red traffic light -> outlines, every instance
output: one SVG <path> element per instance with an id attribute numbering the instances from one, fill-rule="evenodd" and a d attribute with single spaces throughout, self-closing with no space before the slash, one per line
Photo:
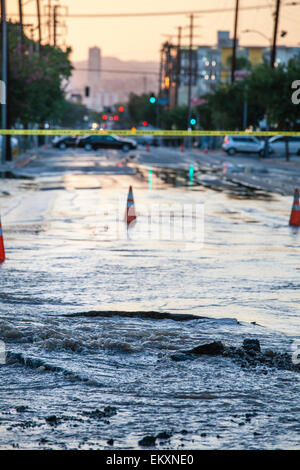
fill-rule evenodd
<path id="1" fill-rule="evenodd" d="M 115 121 L 118 121 L 119 120 L 119 116 L 115 115 L 114 118 Z"/>
<path id="2" fill-rule="evenodd" d="M 107 120 L 107 115 L 103 115 L 102 118 L 102 120 Z"/>
<path id="3" fill-rule="evenodd" d="M 148 122 L 147 124 L 147 121 L 143 121 L 142 124 L 143 126 L 147 126 Z"/>
<path id="4" fill-rule="evenodd" d="M 122 106 L 119 107 L 119 112 L 124 112 L 124 107 Z"/>

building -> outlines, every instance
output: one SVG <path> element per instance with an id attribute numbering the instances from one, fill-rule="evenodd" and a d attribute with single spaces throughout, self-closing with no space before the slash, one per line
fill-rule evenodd
<path id="1" fill-rule="evenodd" d="M 98 94 L 100 90 L 100 79 L 101 57 L 101 52 L 100 48 L 96 47 L 90 47 L 88 55 L 88 81 L 87 85 L 89 88 L 89 96 L 85 97 L 84 104 L 86 104 L 89 109 L 98 110 Z"/>
<path id="2" fill-rule="evenodd" d="M 218 31 L 217 36 L 217 44 L 214 46 L 194 46 L 190 52 L 189 47 L 179 47 L 168 42 L 164 43 L 162 48 L 161 75 L 161 85 L 160 100 L 169 108 L 178 105 L 187 105 L 188 99 L 188 92 L 190 77 L 191 75 L 191 101 L 193 106 L 201 103 L 201 97 L 210 91 L 221 83 L 229 83 L 231 76 L 231 64 L 233 40 L 228 31 Z M 247 46 L 241 47 L 237 40 L 237 56 L 235 77 L 239 80 L 248 74 L 249 63 L 252 66 L 259 65 L 264 59 L 270 61 L 271 47 L 255 46 Z M 277 46 L 277 53 L 276 64 L 285 64 L 292 58 L 300 54 L 300 47 L 295 47 Z"/>

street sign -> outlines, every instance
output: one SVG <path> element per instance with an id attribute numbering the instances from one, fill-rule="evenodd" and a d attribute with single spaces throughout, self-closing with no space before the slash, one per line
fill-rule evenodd
<path id="1" fill-rule="evenodd" d="M 168 104 L 169 101 L 168 98 L 159 98 L 158 101 L 159 104 Z"/>

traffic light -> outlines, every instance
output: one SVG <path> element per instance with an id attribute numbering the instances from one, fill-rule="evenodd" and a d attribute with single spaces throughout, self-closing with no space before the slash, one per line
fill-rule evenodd
<path id="1" fill-rule="evenodd" d="M 156 98 L 154 94 L 155 93 L 151 93 L 150 98 L 149 96 L 149 101 L 151 104 L 155 104 L 156 100 Z"/>
<path id="2" fill-rule="evenodd" d="M 115 115 L 114 118 L 115 121 L 118 121 L 119 120 L 119 116 L 117 115 Z"/>
<path id="3" fill-rule="evenodd" d="M 195 126 L 197 123 L 196 115 L 195 117 L 193 114 L 190 120 L 190 124 L 191 126 Z"/>
<path id="4" fill-rule="evenodd" d="M 147 121 L 143 121 L 142 124 L 145 128 L 146 127 L 148 123 Z"/>
<path id="5" fill-rule="evenodd" d="M 124 112 L 124 107 L 122 106 L 121 105 L 118 109 L 120 113 L 123 112 Z"/>
<path id="6" fill-rule="evenodd" d="M 102 117 L 102 120 L 107 120 L 107 115 L 104 114 Z"/>

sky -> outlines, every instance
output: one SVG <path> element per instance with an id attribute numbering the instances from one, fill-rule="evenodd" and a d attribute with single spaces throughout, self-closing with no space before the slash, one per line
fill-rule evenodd
<path id="1" fill-rule="evenodd" d="M 166 16 L 126 18 L 65 18 L 61 15 L 61 21 L 66 23 L 67 27 L 64 34 L 62 27 L 58 33 L 63 33 L 59 41 L 65 40 L 66 44 L 73 48 L 72 60 L 86 60 L 89 47 L 96 46 L 100 47 L 104 56 L 114 56 L 123 60 L 158 61 L 160 45 L 163 41 L 168 39 L 166 35 L 173 35 L 176 42 L 177 26 L 188 27 L 189 19 L 186 14 L 176 16 Z M 111 2 L 95 0 L 51 0 L 53 5 L 57 3 L 67 8 L 69 14 L 92 14 L 146 12 L 187 11 L 211 9 L 220 9 L 218 13 L 202 14 L 195 18 L 195 42 L 199 45 L 215 45 L 218 30 L 228 30 L 233 33 L 234 12 L 225 12 L 221 9 L 234 7 L 236 0 L 184 0 L 152 0 L 148 3 L 140 0 L 115 0 Z M 273 16 L 275 0 L 240 0 L 240 7 L 266 5 L 267 9 L 259 9 L 240 12 L 238 34 L 241 45 L 269 45 L 268 38 L 272 38 L 273 24 Z M 286 6 L 292 0 L 282 0 L 282 4 L 279 31 L 284 30 L 288 32 L 287 37 L 278 39 L 278 44 L 290 46 L 300 46 L 299 26 L 300 22 L 300 0 L 296 6 Z M 36 0 L 23 0 L 25 14 L 35 13 Z M 6 0 L 8 17 L 10 13 L 18 13 L 18 0 Z M 24 16 L 24 23 L 32 23 L 34 18 Z M 40 0 L 43 12 L 49 0 Z M 245 33 L 246 29 L 259 31 L 254 33 Z M 44 35 L 48 34 L 45 25 L 42 31 Z M 184 35 L 188 35 L 188 29 L 184 29 Z M 185 43 L 188 44 L 188 38 L 184 38 Z M 67 9 L 61 8 L 61 14 Z M 46 17 L 42 20 L 45 24 Z"/>

